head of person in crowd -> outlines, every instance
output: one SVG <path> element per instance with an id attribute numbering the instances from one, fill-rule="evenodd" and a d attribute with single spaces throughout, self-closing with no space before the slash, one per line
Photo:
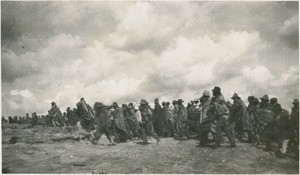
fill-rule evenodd
<path id="1" fill-rule="evenodd" d="M 162 106 L 163 108 L 166 104 L 166 102 L 162 102 Z"/>
<path id="2" fill-rule="evenodd" d="M 178 99 L 177 101 L 178 105 L 182 105 L 183 102 L 185 102 L 181 99 Z"/>
<path id="3" fill-rule="evenodd" d="M 54 103 L 53 101 L 51 104 L 52 107 L 56 105 L 55 101 Z"/>
<path id="4" fill-rule="evenodd" d="M 187 107 L 188 108 L 192 107 L 194 105 L 190 102 L 188 102 Z"/>
<path id="5" fill-rule="evenodd" d="M 140 104 L 141 106 L 145 106 L 149 104 L 148 103 L 145 99 L 141 99 Z"/>
<path id="6" fill-rule="evenodd" d="M 204 90 L 202 94 L 202 97 L 200 97 L 200 101 L 201 103 L 204 102 L 210 98 L 210 94 L 208 90 Z"/>
<path id="7" fill-rule="evenodd" d="M 112 106 L 115 110 L 118 106 L 118 103 L 117 102 L 113 102 Z"/>
<path id="8" fill-rule="evenodd" d="M 252 104 L 256 106 L 259 105 L 259 99 L 255 97 L 254 98 L 252 102 Z"/>
<path id="9" fill-rule="evenodd" d="M 190 102 L 193 107 L 194 105 L 194 101 L 192 99 Z"/>
<path id="10" fill-rule="evenodd" d="M 255 97 L 253 96 L 248 96 L 248 99 L 247 99 L 250 105 L 251 104 L 252 104 Z"/>
<path id="11" fill-rule="evenodd" d="M 94 107 L 95 110 L 99 110 L 105 108 L 106 106 L 101 102 L 95 102 Z"/>
<path id="12" fill-rule="evenodd" d="M 137 105 L 134 106 L 134 110 L 135 112 L 139 111 L 139 106 Z"/>
<path id="13" fill-rule="evenodd" d="M 197 98 L 193 100 L 194 104 L 197 105 L 199 101 L 199 98 Z"/>
<path id="14" fill-rule="evenodd" d="M 269 102 L 269 98 L 267 94 L 260 98 L 261 100 L 261 105 L 264 105 Z"/>
<path id="15" fill-rule="evenodd" d="M 279 115 L 282 111 L 282 108 L 280 104 L 279 103 L 275 103 L 274 106 L 273 110 L 274 110 L 275 115 Z"/>
<path id="16" fill-rule="evenodd" d="M 166 106 L 169 107 L 170 103 L 171 102 L 166 102 Z"/>
<path id="17" fill-rule="evenodd" d="M 159 104 L 159 99 L 157 98 L 155 98 L 154 101 L 155 104 Z"/>
<path id="18" fill-rule="evenodd" d="M 235 92 L 231 98 L 234 102 L 234 103 L 238 103 L 241 99 L 238 95 L 237 92 L 236 94 Z"/>
<path id="19" fill-rule="evenodd" d="M 278 102 L 278 99 L 275 97 L 274 97 L 270 99 L 270 104 L 274 105 L 274 104 Z"/>
<path id="20" fill-rule="evenodd" d="M 128 106 L 128 108 L 133 109 L 134 107 L 133 103 L 129 103 Z"/>
<path id="21" fill-rule="evenodd" d="M 122 104 L 122 108 L 125 109 L 127 108 L 127 105 L 126 104 Z"/>
<path id="22" fill-rule="evenodd" d="M 172 103 L 174 107 L 177 106 L 178 106 L 178 104 L 177 100 L 173 100 Z"/>
<path id="23" fill-rule="evenodd" d="M 215 86 L 213 90 L 212 89 L 213 95 L 213 96 L 217 96 L 221 94 L 221 88 L 216 86 Z"/>
<path id="24" fill-rule="evenodd" d="M 295 106 L 299 106 L 299 100 L 298 99 L 294 99 L 293 103 L 291 103 Z"/>

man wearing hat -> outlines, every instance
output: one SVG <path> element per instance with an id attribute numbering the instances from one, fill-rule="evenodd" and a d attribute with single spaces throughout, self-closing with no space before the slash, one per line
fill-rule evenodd
<path id="1" fill-rule="evenodd" d="M 261 100 L 260 108 L 259 113 L 259 131 L 258 129 L 259 135 L 260 135 L 264 136 L 266 144 L 266 149 L 265 147 L 264 151 L 270 151 L 272 150 L 271 145 L 271 141 L 275 139 L 275 115 L 273 112 L 273 107 L 269 102 L 269 98 L 267 94 L 260 98 Z"/>
<path id="2" fill-rule="evenodd" d="M 294 107 L 293 105 L 291 113 L 290 115 L 291 119 L 292 127 L 296 134 L 296 138 L 299 138 L 299 101 L 298 99 L 294 99 L 293 103 Z"/>
<path id="3" fill-rule="evenodd" d="M 194 104 L 196 107 L 197 108 L 198 107 L 199 99 L 200 98 L 195 98 L 194 100 Z"/>
<path id="4" fill-rule="evenodd" d="M 290 119 L 292 131 L 293 131 L 291 136 L 290 138 L 292 145 L 293 149 L 294 147 L 293 151 L 295 154 L 295 160 L 299 160 L 299 100 L 295 98 L 292 104 L 294 105 L 290 114 Z"/>
<path id="5" fill-rule="evenodd" d="M 112 106 L 114 110 L 111 112 L 113 119 L 112 125 L 113 127 L 113 133 L 116 138 L 116 142 L 126 142 L 128 138 L 129 139 L 132 139 L 132 135 L 131 134 L 128 130 L 125 122 L 126 122 L 124 117 L 122 109 L 118 106 L 117 102 L 113 102 Z"/>
<path id="6" fill-rule="evenodd" d="M 133 134 L 134 137 L 138 137 L 141 138 L 141 135 L 139 133 L 139 124 L 137 119 L 136 110 L 134 108 L 133 103 L 129 103 L 128 108 L 127 108 L 129 113 L 130 129 L 130 130 Z"/>
<path id="7" fill-rule="evenodd" d="M 52 101 L 51 105 L 50 114 L 53 118 L 53 120 L 55 124 L 55 126 L 64 126 L 63 118 L 62 114 L 60 110 L 54 101 L 53 103 Z"/>
<path id="8" fill-rule="evenodd" d="M 93 143 L 94 143 L 95 145 L 100 138 L 104 133 L 111 144 L 112 142 L 110 135 L 110 129 L 109 129 L 111 124 L 110 121 L 106 108 L 106 107 L 103 103 L 99 102 L 95 102 L 94 106 L 95 112 L 95 122 L 97 126 L 96 131 L 94 134 L 95 138 Z"/>
<path id="9" fill-rule="evenodd" d="M 138 137 L 139 135 L 137 131 L 137 125 L 136 127 L 137 121 L 135 119 L 135 114 L 133 110 L 133 105 L 131 102 L 131 104 L 127 106 L 126 104 L 121 105 L 123 106 L 122 111 L 123 109 L 123 113 L 125 117 L 128 130 L 131 132 L 134 137 Z"/>
<path id="10" fill-rule="evenodd" d="M 232 145 L 229 147 L 236 147 L 235 140 L 233 135 L 230 129 L 228 120 L 229 118 L 229 110 L 226 105 L 225 102 L 224 96 L 222 95 L 221 90 L 219 87 L 215 87 L 212 91 L 213 91 L 213 95 L 210 106 L 210 110 L 209 112 L 214 115 L 213 116 L 216 123 L 216 137 L 215 146 L 219 147 L 223 137 L 222 135 L 222 131 L 225 132 L 226 136 Z"/>
<path id="11" fill-rule="evenodd" d="M 70 108 L 69 106 L 66 110 L 67 113 L 67 117 L 69 122 L 71 126 L 76 126 L 76 120 L 74 114 L 74 113 Z"/>
<path id="12" fill-rule="evenodd" d="M 81 101 L 76 104 L 77 107 L 76 112 L 77 117 L 78 115 L 79 121 L 78 123 L 77 121 L 77 127 L 80 133 L 86 137 L 90 142 L 94 143 L 94 135 L 90 132 L 95 129 L 94 124 L 94 116 L 90 114 L 92 113 L 88 111 L 90 110 L 89 109 L 86 104 L 86 103 L 81 100 Z"/>
<path id="13" fill-rule="evenodd" d="M 179 135 L 178 120 L 178 113 L 179 111 L 178 104 L 177 100 L 173 100 L 172 103 L 173 107 L 172 114 L 174 120 L 173 124 L 174 122 L 175 134 L 177 136 Z"/>
<path id="14" fill-rule="evenodd" d="M 294 138 L 296 138 L 298 145 L 299 143 L 298 139 L 299 137 L 299 101 L 298 99 L 294 99 L 293 103 L 291 103 L 295 106 L 292 107 L 292 112 L 291 110 L 290 116 L 291 126 L 294 132 L 293 131 L 294 135 Z"/>
<path id="15" fill-rule="evenodd" d="M 189 124 L 189 132 L 190 134 L 194 134 L 199 133 L 197 126 L 197 122 L 200 114 L 199 111 L 199 107 L 198 109 L 197 105 L 191 105 L 187 110 L 187 116 Z"/>
<path id="16" fill-rule="evenodd" d="M 216 103 L 214 102 L 221 103 L 225 103 L 225 99 L 221 92 L 221 88 L 216 86 L 212 91 L 213 92 L 213 96 L 211 100 L 211 103 Z"/>
<path id="17" fill-rule="evenodd" d="M 154 132 L 152 128 L 153 128 L 152 123 L 152 113 L 147 101 L 143 99 L 141 99 L 140 104 L 139 110 L 141 114 L 142 120 L 141 124 L 140 125 L 142 135 L 142 139 L 144 144 L 148 144 L 148 141 L 147 136 L 151 136 L 157 140 L 157 144 L 159 141 L 159 136 L 157 136 Z"/>
<path id="18" fill-rule="evenodd" d="M 209 141 L 208 136 L 209 133 L 212 132 L 212 126 L 211 126 L 213 118 L 212 119 L 212 115 L 209 115 L 208 110 L 209 112 L 211 100 L 209 91 L 205 90 L 200 98 L 200 103 L 199 108 L 200 116 L 198 119 L 197 123 L 199 123 L 198 128 L 199 128 L 200 136 L 199 146 L 202 147 L 208 146 Z"/>
<path id="19" fill-rule="evenodd" d="M 189 131 L 187 115 L 187 113 L 186 109 L 183 104 L 184 101 L 182 99 L 178 99 L 177 101 L 178 105 L 178 121 L 177 121 L 179 132 L 179 139 L 186 140 L 189 138 L 190 138 Z"/>
<path id="20" fill-rule="evenodd" d="M 253 130 L 254 130 L 252 121 L 251 120 L 246 106 L 242 100 L 238 95 L 239 94 L 234 93 L 231 99 L 233 100 L 233 104 L 231 108 L 230 115 L 230 121 L 231 125 L 233 128 L 237 133 L 239 137 L 240 138 L 245 137 L 244 132 L 247 132 L 248 134 L 248 141 L 249 143 L 256 142 L 256 138 Z"/>
<path id="21" fill-rule="evenodd" d="M 256 140 L 255 145 L 259 145 L 260 144 L 258 132 L 259 120 L 258 121 L 259 117 L 258 115 L 259 107 L 259 102 L 258 98 L 257 98 L 253 96 L 249 96 L 248 99 L 249 104 L 247 108 L 249 115 L 250 119 L 251 119 L 254 130 L 254 132 Z"/>
<path id="22" fill-rule="evenodd" d="M 276 131 L 277 137 L 276 135 L 276 140 L 279 146 L 280 150 L 281 153 L 285 154 L 287 150 L 287 146 L 292 133 L 292 129 L 290 124 L 289 113 L 287 110 L 283 109 L 279 103 L 276 103 L 273 108 L 274 112 L 275 111 L 277 119 L 278 119 L 276 125 Z"/>
<path id="23" fill-rule="evenodd" d="M 167 104 L 167 102 L 163 102 L 162 105 L 162 111 L 163 127 L 163 136 L 167 137 L 173 135 L 172 132 L 172 127 L 169 122 L 171 117 L 169 112 L 169 108 Z"/>
<path id="24" fill-rule="evenodd" d="M 165 108 L 166 112 L 165 110 L 168 126 L 170 128 L 168 128 L 171 134 L 171 137 L 174 137 L 175 135 L 175 126 L 173 114 L 173 110 L 170 106 L 170 102 L 166 102 L 165 106 L 166 110 Z"/>
<path id="25" fill-rule="evenodd" d="M 155 98 L 154 101 L 155 106 L 154 107 L 153 111 L 152 122 L 154 130 L 159 136 L 163 136 L 163 111 L 158 98 Z"/>

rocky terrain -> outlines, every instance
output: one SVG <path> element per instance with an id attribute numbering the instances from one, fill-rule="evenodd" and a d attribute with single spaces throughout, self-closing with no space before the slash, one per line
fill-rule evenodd
<path id="1" fill-rule="evenodd" d="M 2 173 L 9 173 L 94 173 L 100 174 L 115 173 L 162 173 L 166 174 L 171 173 L 186 173 L 190 174 L 213 173 L 220 173 L 225 174 L 230 173 L 252 173 L 269 174 L 273 173 L 280 174 L 299 174 L 299 166 L 297 161 L 288 157 L 281 159 L 276 158 L 273 152 L 267 152 L 245 143 L 238 142 L 236 148 L 227 148 L 228 143 L 225 143 L 223 147 L 217 149 L 196 147 L 198 141 L 194 140 L 180 141 L 170 138 L 162 138 L 158 146 L 153 139 L 152 144 L 146 145 L 140 145 L 141 140 L 132 141 L 111 146 L 105 136 L 101 138 L 98 145 L 93 145 L 88 141 L 82 138 L 74 127 L 55 128 L 51 128 L 39 126 L 33 128 L 27 125 L 2 124 Z"/>

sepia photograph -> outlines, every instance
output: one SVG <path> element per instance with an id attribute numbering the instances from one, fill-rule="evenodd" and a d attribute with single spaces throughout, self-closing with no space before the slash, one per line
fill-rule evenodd
<path id="1" fill-rule="evenodd" d="M 1 1 L 1 150 L 2 174 L 299 174 L 299 1 L 80 1 Z"/>

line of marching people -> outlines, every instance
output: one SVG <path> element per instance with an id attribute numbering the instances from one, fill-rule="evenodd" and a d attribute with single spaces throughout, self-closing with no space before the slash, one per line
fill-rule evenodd
<path id="1" fill-rule="evenodd" d="M 45 126 L 77 126 L 80 132 L 90 141 L 95 145 L 103 134 L 104 134 L 112 144 L 140 138 L 143 144 L 148 144 L 148 140 L 149 136 L 153 137 L 159 143 L 161 137 L 174 137 L 174 139 L 182 140 L 195 139 L 199 140 L 199 147 L 221 147 L 225 142 L 224 135 L 230 143 L 229 147 L 236 147 L 236 139 L 253 144 L 254 146 L 265 145 L 265 151 L 272 151 L 276 143 L 276 155 L 279 157 L 289 156 L 288 152 L 293 152 L 297 160 L 299 153 L 299 103 L 298 98 L 294 100 L 291 112 L 282 108 L 276 97 L 269 99 L 268 95 L 265 95 L 259 99 L 253 96 L 248 97 L 249 104 L 247 107 L 238 94 L 234 93 L 232 97 L 233 103 L 225 100 L 220 87 L 215 87 L 212 91 L 212 96 L 208 90 L 203 91 L 202 97 L 190 101 L 185 108 L 182 98 L 171 102 L 162 102 L 161 105 L 158 98 L 154 99 L 154 108 L 152 109 L 147 101 L 143 98 L 138 105 L 133 103 L 118 105 L 117 101 L 110 105 L 105 105 L 101 102 L 95 102 L 93 107 L 87 104 L 83 98 L 76 104 L 77 108 L 72 109 L 68 108 L 63 114 L 54 102 L 51 103 L 51 107 L 45 120 Z M 32 117 L 26 116 L 30 121 L 33 126 L 39 123 L 38 116 L 34 113 Z"/>

